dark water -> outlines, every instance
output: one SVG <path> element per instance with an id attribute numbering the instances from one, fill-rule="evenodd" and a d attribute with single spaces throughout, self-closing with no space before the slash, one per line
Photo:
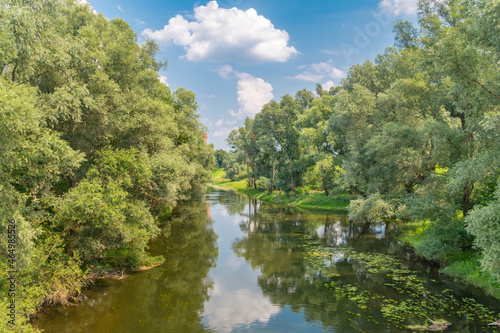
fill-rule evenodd
<path id="1" fill-rule="evenodd" d="M 79 306 L 50 308 L 33 323 L 47 332 L 126 332 L 132 333 L 167 332 L 400 332 L 401 328 L 386 321 L 377 307 L 362 310 L 348 299 L 336 297 L 325 285 L 327 279 L 305 259 L 304 238 L 310 239 L 328 248 L 349 248 L 358 253 L 385 253 L 398 258 L 429 283 L 429 288 L 436 291 L 451 289 L 457 298 L 471 297 L 497 311 L 499 307 L 496 301 L 476 291 L 443 279 L 425 263 L 415 263 L 410 253 L 395 237 L 402 230 L 396 225 L 356 225 L 348 223 L 345 215 L 306 212 L 263 205 L 253 199 L 231 192 L 210 191 L 203 199 L 179 207 L 171 220 L 163 223 L 163 234 L 151 243 L 150 252 L 154 255 L 162 254 L 167 260 L 163 265 L 147 271 L 136 273 L 124 279 L 102 281 L 87 292 L 87 299 Z M 380 290 L 383 283 L 371 278 L 359 263 L 344 258 L 336 263 L 340 276 L 336 281 L 372 291 Z M 499 332 L 463 319 L 463 315 L 450 315 L 447 319 L 453 322 L 449 332 Z"/>

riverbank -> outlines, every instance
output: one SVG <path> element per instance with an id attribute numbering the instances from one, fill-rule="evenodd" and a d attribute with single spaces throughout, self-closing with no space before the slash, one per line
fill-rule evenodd
<path id="1" fill-rule="evenodd" d="M 440 262 L 440 273 L 444 274 L 451 277 L 460 282 L 479 288 L 483 290 L 495 298 L 500 299 L 500 282 L 494 279 L 489 272 L 481 269 L 481 254 L 476 251 L 467 251 L 446 258 L 446 262 Z M 408 244 L 415 249 L 424 241 L 425 231 L 428 228 L 429 222 L 423 221 L 409 222 L 413 225 L 401 238 L 402 241 Z"/>
<path id="2" fill-rule="evenodd" d="M 267 190 L 250 188 L 247 187 L 247 180 L 243 179 L 235 181 L 225 178 L 225 170 L 219 169 L 213 173 L 213 187 L 225 190 L 234 190 L 252 197 L 256 198 L 266 203 L 291 206 L 300 208 L 313 209 L 319 209 L 327 211 L 337 211 L 347 212 L 351 198 L 347 193 L 326 196 L 323 191 L 309 191 L 300 187 L 296 188 L 297 196 L 295 197 L 284 192 L 274 191 L 271 195 Z"/>
<path id="3" fill-rule="evenodd" d="M 266 203 L 286 205 L 301 208 L 320 209 L 328 211 L 340 211 L 347 212 L 349 205 L 351 199 L 348 194 L 343 194 L 335 196 L 325 196 L 324 192 L 312 191 L 308 192 L 301 188 L 298 189 L 296 197 L 284 194 L 280 195 L 278 191 L 271 194 L 264 190 L 248 188 L 246 179 L 234 181 L 225 178 L 225 170 L 219 169 L 213 173 L 213 187 L 226 190 L 233 190 L 258 199 Z M 482 289 L 495 298 L 500 299 L 500 282 L 495 280 L 489 272 L 481 270 L 480 253 L 476 252 L 464 252 L 449 258 L 444 262 L 438 263 L 441 267 L 440 272 L 457 280 L 466 284 Z M 405 242 L 415 249 L 423 240 L 425 236 L 425 231 L 428 226 L 428 222 L 419 221 L 409 223 L 414 227 L 409 228 L 406 234 L 402 236 L 401 241 Z"/>

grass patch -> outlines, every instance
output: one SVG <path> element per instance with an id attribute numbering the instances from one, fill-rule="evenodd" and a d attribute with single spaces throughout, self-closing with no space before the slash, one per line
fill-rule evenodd
<path id="1" fill-rule="evenodd" d="M 246 179 L 244 179 L 232 181 L 230 179 L 226 178 L 226 173 L 224 169 L 220 168 L 215 171 L 212 176 L 214 183 L 215 186 L 227 189 L 231 189 L 239 191 L 242 191 L 247 188 L 247 183 Z"/>
<path id="2" fill-rule="evenodd" d="M 480 253 L 472 252 L 467 252 L 453 258 L 451 264 L 441 269 L 441 272 L 454 278 L 480 288 L 496 298 L 500 299 L 500 282 L 495 280 L 488 271 L 484 271 L 482 270 L 480 261 L 481 257 Z"/>
<path id="3" fill-rule="evenodd" d="M 414 248 L 415 246 L 423 241 L 423 232 L 430 226 L 430 221 L 425 221 L 422 220 L 418 221 L 413 221 L 405 223 L 406 230 L 400 238 L 403 242 L 408 244 Z"/>
<path id="4" fill-rule="evenodd" d="M 238 191 L 267 203 L 280 204 L 304 208 L 343 211 L 347 211 L 351 198 L 347 193 L 325 196 L 324 192 L 316 191 L 307 191 L 302 188 L 297 188 L 298 195 L 295 197 L 282 191 L 281 196 L 279 191 L 275 191 L 270 195 L 267 190 L 249 188 L 247 182 L 243 174 L 243 179 L 232 181 L 226 178 L 224 169 L 217 169 L 213 174 L 213 178 L 215 187 L 234 190 Z"/>
<path id="5" fill-rule="evenodd" d="M 489 272 L 482 270 L 480 261 L 481 259 L 481 254 L 477 252 L 472 252 L 468 251 L 449 257 L 447 265 L 441 268 L 440 272 L 452 277 L 457 280 L 462 282 L 482 289 L 494 297 L 500 299 L 500 282 L 494 279 Z M 424 231 L 430 226 L 430 221 L 414 221 L 407 224 L 407 230 L 404 235 L 400 237 L 401 240 L 414 248 L 424 240 Z"/>

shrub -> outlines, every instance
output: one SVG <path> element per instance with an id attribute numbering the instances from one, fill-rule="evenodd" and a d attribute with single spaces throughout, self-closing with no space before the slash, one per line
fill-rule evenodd
<path id="1" fill-rule="evenodd" d="M 271 180 L 267 178 L 262 176 L 256 181 L 256 185 L 258 189 L 267 190 L 269 190 L 271 186 Z"/>
<path id="2" fill-rule="evenodd" d="M 467 230 L 473 234 L 476 238 L 474 244 L 483 250 L 483 257 L 481 262 L 483 267 L 487 269 L 496 279 L 500 280 L 500 199 L 497 199 L 486 206 L 473 209 L 466 218 Z"/>
<path id="3" fill-rule="evenodd" d="M 349 219 L 355 222 L 379 222 L 386 218 L 391 218 L 393 215 L 393 209 L 391 205 L 382 199 L 379 193 L 376 193 L 371 195 L 365 199 L 359 199 L 351 201 L 349 209 Z"/>

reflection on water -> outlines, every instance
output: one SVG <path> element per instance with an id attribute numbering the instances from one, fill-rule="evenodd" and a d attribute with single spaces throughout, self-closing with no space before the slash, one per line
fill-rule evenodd
<path id="1" fill-rule="evenodd" d="M 49 332 L 316 332 L 399 332 L 396 327 L 383 324 L 379 309 L 362 311 L 347 299 L 338 299 L 324 286 L 326 278 L 305 259 L 304 238 L 312 239 L 325 247 L 348 247 L 358 253 L 383 253 L 403 257 L 406 250 L 393 236 L 400 232 L 398 225 L 374 224 L 358 225 L 347 222 L 345 215 L 304 212 L 289 208 L 263 205 L 254 199 L 232 192 L 223 192 L 211 190 L 203 200 L 192 202 L 176 209 L 172 219 L 162 224 L 163 234 L 149 244 L 152 255 L 164 255 L 166 264 L 148 271 L 136 273 L 122 280 L 107 280 L 88 291 L 88 299 L 77 307 L 58 307 L 50 309 L 34 323 Z M 329 259 L 341 276 L 342 282 L 362 287 L 367 290 L 378 287 L 384 281 L 372 281 L 361 264 L 340 256 Z M 471 328 L 461 325 L 459 332 L 474 332 Z M 443 284 L 435 283 L 434 288 L 446 288 Z"/>

